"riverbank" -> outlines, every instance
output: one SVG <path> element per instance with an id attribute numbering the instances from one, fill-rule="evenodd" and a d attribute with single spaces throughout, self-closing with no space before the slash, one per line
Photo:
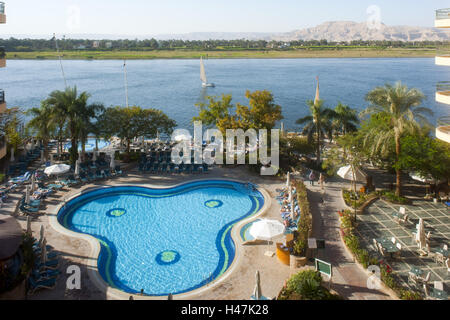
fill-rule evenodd
<path id="1" fill-rule="evenodd" d="M 125 59 L 129 60 L 136 59 L 198 59 L 202 56 L 214 59 L 275 59 L 310 58 L 433 58 L 436 54 L 436 50 L 423 48 L 417 49 L 391 48 L 386 49 L 372 48 L 354 48 L 350 49 L 310 49 L 288 50 L 270 50 L 266 51 L 260 50 L 220 51 L 171 50 L 135 51 L 66 51 L 62 52 L 62 58 L 66 60 L 104 60 Z M 36 51 L 34 52 L 8 52 L 6 59 L 43 60 L 59 59 L 56 51 Z"/>

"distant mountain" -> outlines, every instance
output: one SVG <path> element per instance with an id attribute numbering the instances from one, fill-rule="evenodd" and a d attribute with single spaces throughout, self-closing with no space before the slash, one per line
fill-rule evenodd
<path id="1" fill-rule="evenodd" d="M 302 29 L 284 33 L 233 32 L 195 32 L 182 34 L 132 35 L 85 34 L 67 34 L 65 38 L 98 40 L 105 39 L 111 40 L 124 39 L 136 39 L 141 40 L 154 38 L 160 40 L 176 39 L 179 40 L 196 40 L 201 41 L 213 39 L 218 40 L 233 40 L 237 39 L 290 41 L 295 40 L 320 40 L 324 39 L 338 42 L 357 40 L 380 40 L 403 41 L 450 41 L 450 32 L 443 29 L 424 27 L 398 26 L 388 26 L 382 23 L 379 29 L 370 29 L 367 23 L 360 23 L 349 21 L 332 21 L 323 23 L 315 27 Z M 39 39 L 50 39 L 52 35 L 22 35 L 2 34 L 0 37 L 4 39 L 9 37 Z M 57 35 L 59 39 L 63 35 Z"/>
<path id="2" fill-rule="evenodd" d="M 388 26 L 381 24 L 379 29 L 370 29 L 367 23 L 360 23 L 348 21 L 336 21 L 332 22 L 326 22 L 315 27 L 294 31 L 273 36 L 272 39 L 285 41 L 300 40 L 318 40 L 325 39 L 329 41 L 336 41 L 369 40 L 408 41 L 443 41 L 450 40 L 450 32 L 435 28 L 402 26 Z"/>

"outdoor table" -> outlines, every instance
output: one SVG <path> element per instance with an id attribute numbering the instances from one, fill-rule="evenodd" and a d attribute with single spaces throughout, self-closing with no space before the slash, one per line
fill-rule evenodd
<path id="1" fill-rule="evenodd" d="M 439 254 L 441 254 L 445 257 L 448 258 L 449 254 L 449 251 L 447 250 L 441 249 L 443 248 L 437 248 L 435 252 Z"/>
<path id="2" fill-rule="evenodd" d="M 414 276 L 418 277 L 422 275 L 424 273 L 422 269 L 416 267 L 412 267 L 410 271 L 409 272 L 409 273 L 414 275 Z"/>
<path id="3" fill-rule="evenodd" d="M 434 288 L 433 287 L 430 293 L 430 297 L 435 298 L 441 300 L 447 300 L 448 298 L 448 294 L 444 291 Z"/>

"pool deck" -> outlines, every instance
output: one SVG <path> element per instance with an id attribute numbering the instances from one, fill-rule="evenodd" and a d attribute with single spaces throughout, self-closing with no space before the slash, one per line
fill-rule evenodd
<path id="1" fill-rule="evenodd" d="M 276 196 L 276 189 L 284 186 L 285 182 L 281 178 L 262 176 L 251 173 L 244 167 L 229 167 L 225 168 L 215 167 L 207 174 L 173 174 L 159 175 L 141 174 L 135 169 L 128 170 L 126 175 L 119 177 L 61 191 L 46 200 L 45 214 L 37 217 L 32 221 L 33 235 L 38 238 L 41 225 L 44 227 L 47 243 L 54 247 L 54 251 L 61 252 L 59 270 L 63 273 L 58 277 L 57 286 L 52 290 L 44 290 L 38 291 L 27 299 L 70 299 L 81 300 L 127 299 L 129 294 L 117 294 L 108 289 L 108 293 L 99 288 L 99 280 L 95 277 L 96 261 L 93 247 L 89 241 L 78 237 L 72 237 L 56 231 L 50 222 L 55 220 L 56 213 L 60 204 L 86 189 L 105 186 L 122 185 L 135 185 L 144 186 L 167 187 L 200 179 L 229 179 L 255 183 L 268 193 L 270 197 Z M 276 257 L 268 257 L 263 254 L 268 250 L 275 252 L 275 245 L 263 245 L 243 246 L 239 244 L 238 252 L 239 258 L 235 260 L 227 273 L 218 279 L 217 283 L 212 283 L 195 291 L 196 293 L 177 296 L 173 299 L 214 300 L 248 300 L 253 292 L 255 284 L 255 272 L 260 271 L 262 292 L 265 296 L 272 297 L 277 296 L 285 281 L 294 273 L 298 272 L 278 261 Z M 66 290 L 66 283 L 68 276 L 65 271 L 69 265 L 78 265 L 81 270 L 81 290 Z M 276 201 L 271 201 L 268 208 L 262 213 L 261 217 L 280 220 L 279 205 Z M 26 217 L 18 216 L 17 218 L 25 230 L 26 227 Z M 234 230 L 235 238 L 239 236 L 239 230 Z M 166 299 L 165 296 L 158 299 Z"/>

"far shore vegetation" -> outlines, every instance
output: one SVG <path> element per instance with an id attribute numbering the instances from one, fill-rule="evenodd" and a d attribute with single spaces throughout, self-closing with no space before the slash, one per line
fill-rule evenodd
<path id="1" fill-rule="evenodd" d="M 251 58 L 255 59 L 274 58 L 366 58 L 389 57 L 434 57 L 437 52 L 449 47 L 449 42 L 434 41 L 412 42 L 390 41 L 364 41 L 360 40 L 348 42 L 330 42 L 326 40 L 296 41 L 286 42 L 282 41 L 246 40 L 219 40 L 197 41 L 169 40 L 85 40 L 63 39 L 58 41 L 61 57 L 65 59 L 101 60 L 112 59 L 197 59 L 201 56 L 213 59 Z M 55 39 L 11 39 L 0 39 L 0 48 L 4 48 L 8 59 L 58 59 Z"/>

